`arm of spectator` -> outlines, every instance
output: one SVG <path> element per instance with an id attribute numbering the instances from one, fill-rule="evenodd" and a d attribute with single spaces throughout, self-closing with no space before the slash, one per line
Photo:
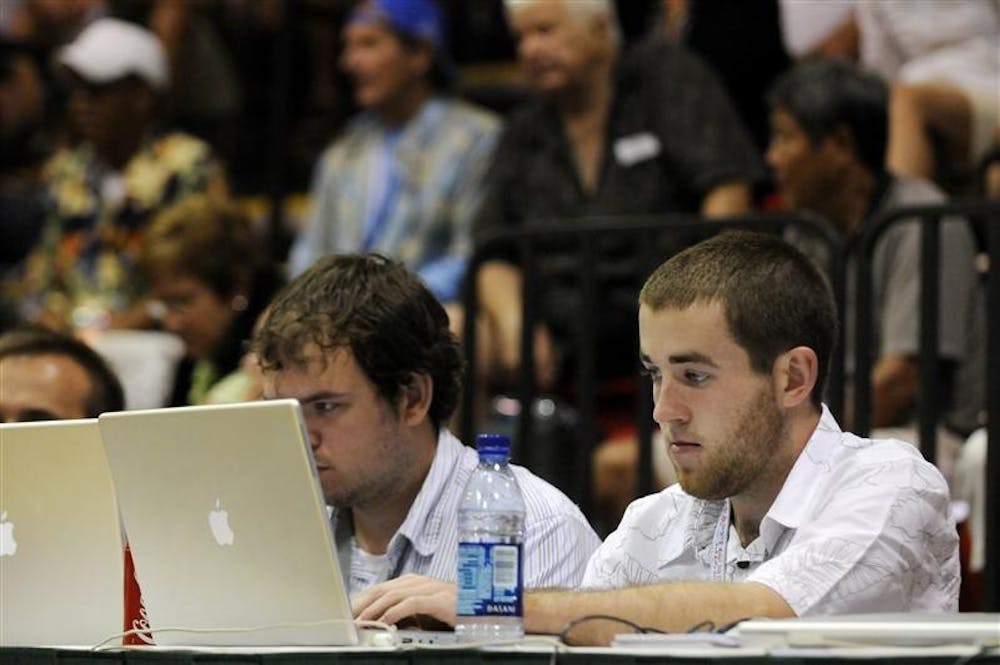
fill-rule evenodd
<path id="1" fill-rule="evenodd" d="M 490 349 L 492 361 L 503 374 L 515 373 L 520 365 L 520 347 L 523 318 L 522 289 L 522 275 L 519 268 L 502 260 L 484 262 L 479 268 L 477 279 L 477 296 L 488 325 L 493 348 Z"/>
<path id="2" fill-rule="evenodd" d="M 881 358 L 875 365 L 872 375 L 872 388 L 873 406 L 872 427 L 889 427 L 901 425 L 912 410 L 916 399 L 919 383 L 919 374 L 917 360 L 911 356 L 894 355 Z"/>
<path id="3" fill-rule="evenodd" d="M 700 212 L 702 217 L 709 218 L 713 217 L 720 218 L 736 216 L 749 212 L 751 208 L 751 194 L 749 185 L 744 182 L 728 182 L 715 186 L 706 193 L 702 200 Z"/>

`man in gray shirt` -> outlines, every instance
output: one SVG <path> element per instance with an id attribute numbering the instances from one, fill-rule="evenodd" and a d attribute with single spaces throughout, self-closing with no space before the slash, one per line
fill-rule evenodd
<path id="1" fill-rule="evenodd" d="M 780 192 L 789 207 L 818 214 L 843 232 L 848 246 L 847 262 L 846 353 L 848 375 L 852 374 L 855 349 L 853 330 L 859 238 L 866 224 L 885 212 L 905 206 L 944 204 L 946 196 L 928 181 L 894 175 L 884 169 L 888 129 L 888 91 L 883 81 L 844 62 L 802 63 L 778 80 L 769 95 L 772 135 L 767 159 L 774 172 Z M 873 319 L 872 425 L 876 428 L 907 428 L 913 423 L 918 387 L 919 316 L 921 297 L 920 225 L 914 220 L 893 224 L 876 242 L 872 259 Z M 984 401 L 984 301 L 975 265 L 976 245 L 970 226 L 963 220 L 945 220 L 939 227 L 940 268 L 939 375 L 945 399 L 937 463 L 949 478 L 957 443 L 976 427 Z M 805 238 L 789 238 L 808 252 Z M 914 441 L 915 431 L 901 437 Z"/>

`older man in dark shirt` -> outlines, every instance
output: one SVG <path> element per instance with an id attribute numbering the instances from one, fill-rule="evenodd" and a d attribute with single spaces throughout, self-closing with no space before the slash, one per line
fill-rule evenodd
<path id="1" fill-rule="evenodd" d="M 691 55 L 663 44 L 649 44 L 620 59 L 620 36 L 612 2 L 604 0 L 565 1 L 506 0 L 508 19 L 518 42 L 518 56 L 537 98 L 515 112 L 502 138 L 488 182 L 488 194 L 475 228 L 480 240 L 497 230 L 561 218 L 679 212 L 699 213 L 705 216 L 726 216 L 745 212 L 750 206 L 750 185 L 762 172 L 759 160 L 723 89 L 706 66 Z M 514 371 L 520 364 L 521 301 L 520 272 L 511 255 L 498 255 L 481 266 L 479 295 L 486 317 L 487 375 L 500 376 Z M 634 362 L 634 285 L 605 280 L 609 259 L 628 260 L 628 251 L 618 247 L 602 256 L 600 296 L 608 314 L 597 335 L 622 353 L 602 354 L 601 373 L 630 373 Z M 539 330 L 537 353 L 542 381 L 556 375 L 555 349 L 569 336 L 571 314 L 583 304 L 578 287 L 550 276 L 562 262 L 558 251 L 546 252 L 540 296 L 546 325 Z"/>

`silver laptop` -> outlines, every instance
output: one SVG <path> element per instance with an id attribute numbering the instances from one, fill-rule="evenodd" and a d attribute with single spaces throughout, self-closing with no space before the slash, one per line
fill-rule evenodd
<path id="1" fill-rule="evenodd" d="M 1000 646 L 1000 613 L 875 613 L 774 620 L 759 619 L 742 622 L 737 629 L 741 643 L 771 642 L 800 647 L 821 646 L 874 645 L 887 646 L 927 646 L 951 644 L 972 644 L 984 646 Z"/>
<path id="2" fill-rule="evenodd" d="M 354 645 L 358 640 L 335 551 L 329 521 L 298 403 L 292 399 L 238 404 L 110 413 L 98 418 L 154 643 L 161 645 L 262 646 L 285 645 Z"/>
<path id="3" fill-rule="evenodd" d="M 123 631 L 123 543 L 114 492 L 96 419 L 12 424 L 0 424 L 0 646 L 95 645 Z"/>

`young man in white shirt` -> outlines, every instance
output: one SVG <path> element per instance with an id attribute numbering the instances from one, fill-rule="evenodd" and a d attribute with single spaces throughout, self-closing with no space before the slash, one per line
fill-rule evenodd
<path id="1" fill-rule="evenodd" d="M 524 607 L 527 632 L 558 633 L 573 619 L 600 614 L 667 631 L 683 631 L 708 620 L 718 627 L 748 617 L 784 617 L 855 612 L 956 610 L 959 581 L 957 535 L 949 511 L 949 493 L 941 474 L 910 445 L 894 440 L 872 441 L 842 431 L 820 399 L 837 330 L 836 308 L 827 282 L 801 253 L 775 237 L 740 232 L 723 234 L 675 255 L 651 276 L 640 294 L 639 327 L 642 364 L 653 382 L 654 418 L 662 429 L 679 484 L 632 503 L 619 527 L 590 559 L 581 590 L 527 593 Z M 429 614 L 454 623 L 454 590 L 436 581 L 413 578 L 375 587 L 354 602 L 358 617 L 394 622 L 412 614 Z M 624 628 L 616 621 L 588 621 L 571 632 L 574 642 L 604 644 Z"/>

